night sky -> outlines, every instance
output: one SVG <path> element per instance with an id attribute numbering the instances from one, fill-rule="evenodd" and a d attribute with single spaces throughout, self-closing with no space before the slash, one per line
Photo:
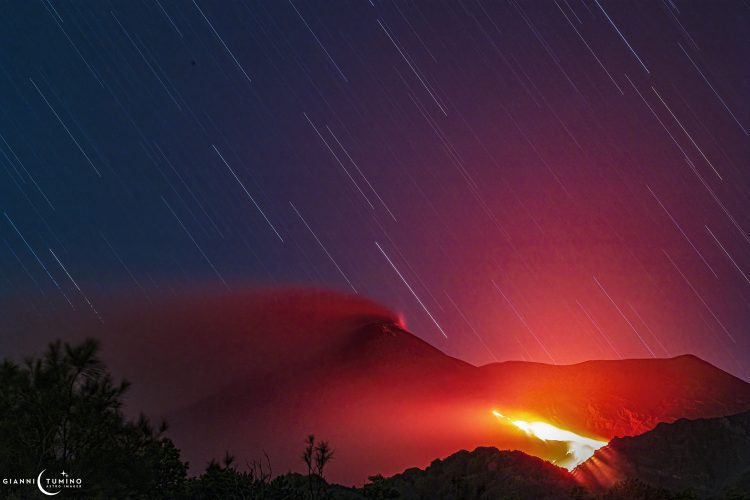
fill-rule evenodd
<path id="1" fill-rule="evenodd" d="M 374 298 L 403 314 L 410 331 L 448 353 L 476 364 L 513 359 L 566 363 L 602 358 L 663 357 L 691 352 L 747 380 L 750 375 L 750 98 L 750 9 L 746 3 L 663 1 L 438 2 L 180 1 L 79 2 L 44 0 L 2 2 L 0 17 L 0 304 L 23 303 L 24 314 L 50 318 L 62 310 L 109 320 L 99 301 L 118 294 L 153 301 L 161 296 L 300 285 L 337 289 Z M 2 354 L 13 351 L 5 331 Z"/>

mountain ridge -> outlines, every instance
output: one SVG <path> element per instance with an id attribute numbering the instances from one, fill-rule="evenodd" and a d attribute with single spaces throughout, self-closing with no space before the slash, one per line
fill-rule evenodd
<path id="1" fill-rule="evenodd" d="M 255 457 L 264 450 L 275 460 L 277 470 L 299 469 L 299 450 L 305 435 L 312 433 L 331 442 L 342 459 L 331 464 L 332 479 L 354 484 L 376 471 L 388 475 L 414 465 L 427 465 L 435 456 L 445 456 L 458 449 L 492 446 L 518 449 L 552 460 L 562 451 L 496 418 L 491 411 L 530 421 L 538 420 L 590 437 L 604 439 L 641 433 L 660 422 L 728 414 L 750 409 L 750 385 L 696 357 L 682 356 L 664 360 L 609 360 L 560 365 L 514 361 L 475 366 L 448 355 L 406 330 L 397 314 L 369 300 L 331 292 L 293 290 L 289 292 L 221 294 L 207 297 L 193 296 L 149 303 L 121 304 L 106 310 L 107 325 L 58 322 L 61 338 L 101 337 L 106 358 L 114 373 L 135 382 L 126 406 L 167 418 L 171 425 L 170 433 L 195 470 L 229 450 L 237 456 Z M 30 321 L 25 328 L 42 329 Z"/>
<path id="2" fill-rule="evenodd" d="M 660 423 L 653 429 L 641 435 L 613 438 L 608 445 L 596 451 L 591 458 L 574 469 L 573 474 L 579 482 L 592 491 L 603 491 L 618 482 L 635 478 L 645 483 L 674 490 L 689 488 L 701 496 L 720 496 L 728 494 L 734 490 L 743 490 L 750 495 L 750 433 L 750 412 L 742 412 L 737 414 L 713 418 L 687 419 L 683 418 L 671 423 Z"/>
<path id="3" fill-rule="evenodd" d="M 517 362 L 494 363 L 478 367 L 449 356 L 402 327 L 396 320 L 383 318 L 335 333 L 327 349 L 317 345 L 321 355 L 306 358 L 306 363 L 286 364 L 277 370 L 249 372 L 208 396 L 168 415 L 176 441 L 187 452 L 191 462 L 201 464 L 201 457 L 221 455 L 225 449 L 242 456 L 264 449 L 292 468 L 298 459 L 296 451 L 305 433 L 312 432 L 331 441 L 347 459 L 347 466 L 332 464 L 333 479 L 356 483 L 375 471 L 389 475 L 412 465 L 426 464 L 436 456 L 445 456 L 453 450 L 479 446 L 513 447 L 551 460 L 562 448 L 547 444 L 497 420 L 491 410 L 529 420 L 541 420 L 588 437 L 610 440 L 613 436 L 640 434 L 657 424 L 683 417 L 710 417 L 750 409 L 750 385 L 690 354 L 664 359 L 593 360 L 569 365 Z M 395 453 L 387 443 L 399 443 L 400 451 Z M 300 436 L 290 435 L 288 429 L 300 429 Z M 190 450 L 205 450 L 201 455 Z"/>

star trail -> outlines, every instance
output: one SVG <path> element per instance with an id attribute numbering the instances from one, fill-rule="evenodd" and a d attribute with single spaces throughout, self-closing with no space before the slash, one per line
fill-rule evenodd
<path id="1" fill-rule="evenodd" d="M 53 319 L 59 311 L 98 318 L 106 327 L 108 314 L 96 303 L 121 294 L 151 299 L 196 290 L 212 291 L 291 286 L 331 288 L 373 298 L 403 313 L 411 331 L 447 353 L 476 364 L 515 359 L 568 364 L 589 359 L 663 357 L 691 352 L 742 378 L 750 378 L 750 98 L 750 6 L 741 2 L 616 2 L 609 0 L 390 2 L 361 0 L 348 2 L 70 1 L 3 1 L 0 10 L 0 302 L 19 315 Z M 5 355 L 15 354 L 17 338 L 9 334 L 0 343 Z"/>

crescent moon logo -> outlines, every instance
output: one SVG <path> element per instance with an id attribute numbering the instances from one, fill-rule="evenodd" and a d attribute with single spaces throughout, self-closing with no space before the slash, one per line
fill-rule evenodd
<path id="1" fill-rule="evenodd" d="M 37 478 L 37 484 L 38 488 L 44 495 L 51 496 L 57 495 L 61 490 L 58 491 L 53 493 L 45 490 L 42 484 L 41 478 L 46 469 L 40 472 Z"/>

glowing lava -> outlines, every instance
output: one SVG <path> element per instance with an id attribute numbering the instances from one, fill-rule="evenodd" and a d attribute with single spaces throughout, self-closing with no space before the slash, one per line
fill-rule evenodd
<path id="1" fill-rule="evenodd" d="M 567 454 L 564 459 L 552 461 L 557 465 L 572 470 L 579 464 L 585 461 L 593 455 L 596 450 L 608 444 L 607 442 L 579 435 L 571 431 L 559 428 L 547 423 L 538 421 L 530 422 L 522 420 L 515 420 L 495 410 L 491 411 L 498 419 L 509 423 L 524 431 L 528 435 L 532 436 L 543 441 L 554 441 L 564 443 L 567 447 Z"/>

